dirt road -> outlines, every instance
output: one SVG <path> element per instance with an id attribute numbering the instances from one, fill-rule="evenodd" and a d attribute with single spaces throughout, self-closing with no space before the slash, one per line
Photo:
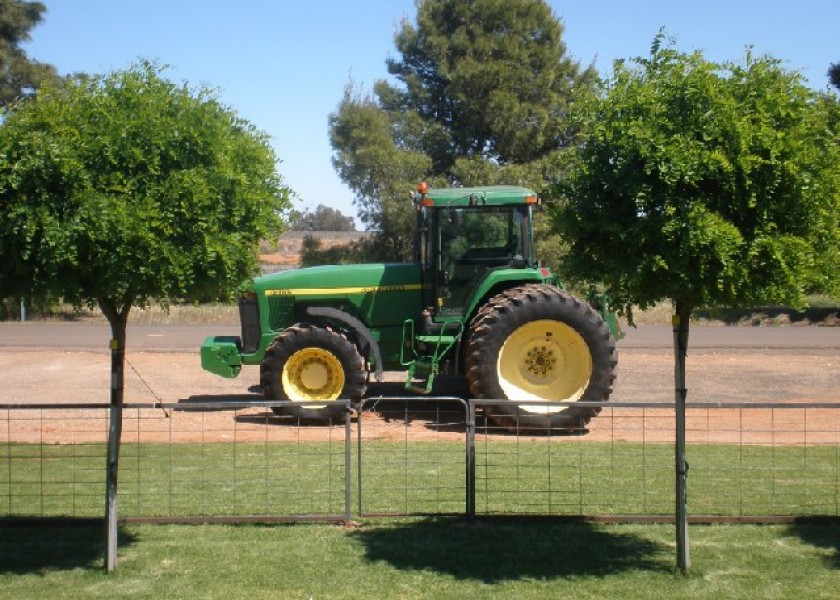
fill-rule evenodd
<path id="1" fill-rule="evenodd" d="M 724 335 L 695 327 L 696 348 L 689 347 L 687 383 L 690 403 L 709 402 L 840 402 L 840 328 L 776 329 L 770 337 L 760 329 L 740 328 L 707 328 L 732 330 Z M 108 350 L 89 347 L 91 341 L 79 345 L 78 340 L 100 340 L 102 332 L 88 325 L 32 326 L 0 325 L 0 404 L 83 403 L 107 403 L 109 398 L 110 370 Z M 192 406 L 212 401 L 259 400 L 257 367 L 246 367 L 238 379 L 224 379 L 201 370 L 196 346 L 208 330 L 219 334 L 218 328 L 162 328 L 136 328 L 128 343 L 125 397 L 127 403 L 179 403 Z M 612 399 L 616 403 L 673 401 L 673 356 L 668 328 L 633 335 L 620 344 L 618 375 Z M 386 382 L 370 384 L 368 397 L 408 395 L 402 388 L 402 373 L 386 373 Z M 467 393 L 462 378 L 441 378 L 434 394 L 463 396 Z M 215 427 L 228 427 L 234 417 L 222 411 L 214 416 Z M 723 348 L 709 347 L 707 340 L 719 335 Z"/>
<path id="2" fill-rule="evenodd" d="M 840 328 L 766 328 L 696 327 L 692 330 L 687 369 L 690 400 L 698 402 L 840 401 Z M 51 402 L 95 403 L 108 401 L 110 373 L 107 345 L 107 326 L 86 324 L 0 323 L 0 403 L 28 403 Z M 228 380 L 201 371 L 197 348 L 208 333 L 235 334 L 235 328 L 212 326 L 136 326 L 129 332 L 126 402 L 177 402 L 199 397 L 223 400 L 255 396 L 253 388 L 258 379 L 258 367 L 245 367 L 239 378 Z M 620 344 L 618 377 L 612 399 L 616 402 L 671 401 L 673 397 L 673 358 L 669 328 L 649 327 L 631 331 Z M 368 395 L 401 395 L 402 373 L 388 373 L 384 384 L 372 385 Z M 451 378 L 443 381 L 435 393 L 450 395 L 465 394 L 462 381 Z"/>
<path id="3" fill-rule="evenodd" d="M 692 326 L 690 337 L 690 350 L 764 349 L 785 350 L 799 350 L 816 349 L 840 351 L 840 327 L 752 327 Z M 0 323 L 0 348 L 63 349 L 87 350 L 106 352 L 110 335 L 108 325 L 101 322 L 54 322 Z M 197 353 L 197 349 L 208 335 L 240 335 L 239 327 L 235 325 L 163 325 L 129 324 L 127 348 L 131 351 Z M 626 337 L 618 344 L 622 350 L 647 348 L 670 349 L 672 345 L 672 334 L 670 326 L 650 325 L 626 330 Z"/>

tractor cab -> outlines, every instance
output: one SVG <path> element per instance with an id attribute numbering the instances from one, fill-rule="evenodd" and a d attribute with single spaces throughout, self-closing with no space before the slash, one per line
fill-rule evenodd
<path id="1" fill-rule="evenodd" d="M 473 314 L 490 296 L 523 281 L 549 281 L 553 278 L 547 269 L 537 269 L 533 245 L 532 211 L 538 200 L 536 193 L 529 189 L 515 186 L 499 186 L 431 189 L 422 181 L 413 197 L 417 215 L 414 261 L 422 266 L 423 314 L 417 328 L 411 319 L 404 324 L 402 365 L 408 368 L 408 388 L 427 393 L 442 365 L 455 363 L 454 371 L 458 370 L 458 346 Z M 411 382 L 418 378 L 423 379 L 426 385 L 419 390 Z M 405 348 L 410 348 L 410 355 L 405 355 Z"/>
<path id="2" fill-rule="evenodd" d="M 417 210 L 417 234 L 415 242 L 415 261 L 422 265 L 425 295 L 424 303 L 439 320 L 448 321 L 468 316 L 482 283 L 493 270 L 536 268 L 533 245 L 532 209 L 539 202 L 536 193 L 526 188 L 510 186 L 495 186 L 480 188 L 459 188 L 431 189 L 422 182 L 414 199 Z"/>

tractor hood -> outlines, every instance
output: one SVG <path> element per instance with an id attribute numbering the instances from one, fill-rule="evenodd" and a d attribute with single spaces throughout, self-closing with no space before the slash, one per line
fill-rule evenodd
<path id="1" fill-rule="evenodd" d="M 260 277 L 254 280 L 255 292 L 272 294 L 271 292 L 301 296 L 340 296 L 395 291 L 416 291 L 420 289 L 420 265 L 415 263 L 395 263 L 389 264 L 376 263 L 356 265 L 333 265 L 312 267 L 283 271 Z"/>

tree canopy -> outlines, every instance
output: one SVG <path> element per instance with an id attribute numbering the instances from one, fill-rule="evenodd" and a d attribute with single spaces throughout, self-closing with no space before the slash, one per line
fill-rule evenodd
<path id="1" fill-rule="evenodd" d="M 0 0 L 0 110 L 10 105 L 23 96 L 33 92 L 45 82 L 57 83 L 60 79 L 54 67 L 30 59 L 21 47 L 22 43 L 30 40 L 30 31 L 42 21 L 46 8 L 43 3 L 20 0 Z"/>
<path id="2" fill-rule="evenodd" d="M 833 63 L 828 70 L 829 83 L 840 91 L 840 63 Z"/>
<path id="3" fill-rule="evenodd" d="M 356 231 L 354 219 L 341 213 L 338 209 L 319 204 L 314 211 L 306 210 L 302 212 L 296 211 L 292 211 L 290 218 L 289 225 L 290 230 L 297 231 Z"/>
<path id="4" fill-rule="evenodd" d="M 784 70 L 776 58 L 747 54 L 742 63 L 715 64 L 704 59 L 700 53 L 684 54 L 658 36 L 649 57 L 616 63 L 613 75 L 597 92 L 580 96 L 575 117 L 582 133 L 568 163 L 569 173 L 555 188 L 562 201 L 555 220 L 556 228 L 572 245 L 565 259 L 565 272 L 579 279 L 604 282 L 610 295 L 620 304 L 645 306 L 670 298 L 686 318 L 693 307 L 774 303 L 801 305 L 811 290 L 837 291 L 840 280 L 840 180 L 836 99 L 807 89 L 800 74 Z"/>
<path id="5" fill-rule="evenodd" d="M 280 230 L 279 211 L 288 208 L 288 192 L 275 168 L 277 162 L 265 136 L 220 103 L 212 90 L 173 84 L 162 76 L 162 67 L 145 61 L 122 71 L 68 84 L 63 90 L 46 86 L 35 98 L 16 106 L 0 129 L 0 210 L 4 216 L 0 226 L 0 296 L 60 296 L 77 304 L 99 305 L 112 323 L 125 323 L 130 308 L 154 300 L 225 298 L 257 269 L 257 247 L 260 239 L 276 236 Z"/>
<path id="6" fill-rule="evenodd" d="M 342 180 L 354 190 L 360 219 L 369 229 L 377 230 L 377 244 L 385 257 L 407 257 L 410 249 L 411 219 L 407 219 L 407 195 L 421 178 L 435 185 L 463 185 L 505 183 L 537 186 L 557 167 L 556 154 L 574 138 L 568 118 L 571 90 L 594 81 L 594 68 L 583 69 L 569 56 L 562 38 L 564 26 L 543 0 L 419 0 L 415 25 L 405 20 L 394 38 L 400 58 L 387 60 L 388 71 L 396 81 L 377 81 L 371 94 L 348 85 L 336 112 L 329 119 L 335 166 Z"/>

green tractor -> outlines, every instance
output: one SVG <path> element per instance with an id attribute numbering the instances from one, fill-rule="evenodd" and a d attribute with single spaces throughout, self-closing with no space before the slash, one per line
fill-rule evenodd
<path id="1" fill-rule="evenodd" d="M 358 401 L 364 397 L 371 372 L 381 382 L 383 370 L 407 372 L 406 388 L 428 394 L 438 373 L 465 374 L 473 398 L 513 401 L 487 404 L 486 417 L 504 427 L 521 430 L 579 429 L 598 413 L 600 409 L 574 405 L 578 401 L 607 401 L 616 375 L 618 324 L 601 297 L 580 300 L 565 291 L 552 273 L 538 263 L 534 255 L 532 218 L 539 199 L 532 190 L 514 186 L 432 189 L 422 182 L 413 196 L 416 230 L 413 261 L 407 263 L 322 266 L 280 272 L 256 278 L 250 291 L 239 299 L 242 337 L 208 337 L 201 349 L 202 368 L 222 376 L 237 377 L 243 365 L 260 365 L 260 381 L 265 399 L 296 402 L 282 409 L 303 418 L 320 418 L 337 414 L 336 399 Z M 545 401 L 573 404 L 553 407 Z M 530 406 L 521 401 L 541 401 Z"/>

